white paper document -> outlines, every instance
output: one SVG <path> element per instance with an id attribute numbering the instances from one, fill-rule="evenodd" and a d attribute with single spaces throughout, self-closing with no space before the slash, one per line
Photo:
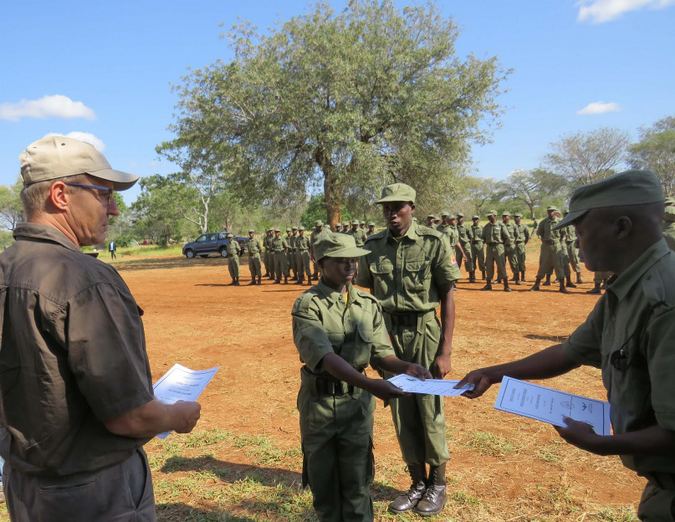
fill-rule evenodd
<path id="1" fill-rule="evenodd" d="M 175 364 L 170 370 L 155 383 L 153 387 L 155 398 L 160 401 L 167 404 L 172 404 L 178 401 L 196 401 L 213 377 L 217 371 L 218 367 L 211 368 L 206 370 L 192 370 L 179 364 Z M 156 436 L 162 439 L 168 436 L 168 432 Z"/>
<path id="2" fill-rule="evenodd" d="M 457 380 L 431 379 L 422 380 L 415 377 L 404 374 L 399 374 L 387 380 L 404 391 L 410 393 L 425 394 L 452 397 L 460 396 L 466 391 L 473 389 L 473 385 L 466 385 L 458 389 L 454 388 L 459 381 Z"/>
<path id="3" fill-rule="evenodd" d="M 561 427 L 566 427 L 562 417 L 566 416 L 574 420 L 590 424 L 598 435 L 611 435 L 609 411 L 611 406 L 606 402 L 567 393 L 505 376 L 502 381 L 495 405 L 496 409 L 537 420 Z"/>

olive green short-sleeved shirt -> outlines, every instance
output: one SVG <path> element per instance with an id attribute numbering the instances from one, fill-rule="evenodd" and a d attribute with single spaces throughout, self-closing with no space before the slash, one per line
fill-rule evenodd
<path id="1" fill-rule="evenodd" d="M 372 293 L 381 303 L 384 310 L 389 313 L 402 312 L 428 312 L 436 309 L 440 303 L 440 296 L 451 290 L 454 282 L 461 277 L 454 255 L 454 251 L 440 232 L 414 222 L 402 238 L 394 238 L 388 229 L 372 235 L 367 240 L 363 247 L 371 253 L 360 258 L 359 267 L 356 284 L 371 289 Z"/>
<path id="2" fill-rule="evenodd" d="M 56 228 L 34 224 L 20 224 L 13 233 L 17 241 L 0 255 L 0 331 L 2 338 L 0 349 L 0 398 L 3 415 L 0 421 L 0 451 L 15 469 L 28 473 L 62 475 L 95 470 L 123 461 L 147 441 L 114 435 L 106 430 L 103 422 L 123 414 L 152 400 L 153 393 L 140 310 L 126 285 L 114 268 L 81 252 Z"/>
<path id="3" fill-rule="evenodd" d="M 262 245 L 260 239 L 253 237 L 255 238 L 250 238 L 247 244 L 247 248 L 249 257 L 256 258 L 260 258 L 260 254 L 262 251 Z"/>
<path id="4" fill-rule="evenodd" d="M 608 285 L 607 293 L 601 298 L 585 322 L 579 326 L 563 345 L 566 354 L 577 362 L 600 368 L 611 406 L 611 418 L 614 431 L 619 434 L 638 430 L 657 424 L 667 430 L 675 431 L 675 254 L 669 251 L 665 241 L 661 240 L 652 246 L 624 272 Z M 621 456 L 625 466 L 640 472 L 660 472 L 675 473 L 675 455 Z"/>
<path id="5" fill-rule="evenodd" d="M 349 287 L 347 304 L 343 299 L 343 295 L 321 282 L 308 290 L 296 300 L 292 310 L 294 341 L 300 355 L 300 359 L 312 372 L 320 372 L 322 359 L 329 353 L 335 353 L 344 359 L 355 368 L 361 370 L 370 363 L 377 368 L 379 359 L 395 355 L 384 324 L 380 305 L 374 297 L 353 287 Z"/>

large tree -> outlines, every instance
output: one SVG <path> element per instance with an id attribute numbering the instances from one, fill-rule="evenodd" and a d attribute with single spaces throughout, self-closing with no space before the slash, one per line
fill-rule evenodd
<path id="1" fill-rule="evenodd" d="M 468 164 L 471 143 L 486 141 L 486 130 L 500 113 L 495 99 L 506 72 L 499 69 L 496 58 L 459 57 L 454 49 L 459 30 L 451 20 L 442 18 L 432 4 L 397 10 L 391 0 L 352 0 L 344 11 L 335 14 L 327 4 L 318 4 L 309 15 L 292 18 L 276 31 L 263 36 L 245 25 L 232 29 L 234 59 L 228 63 L 219 62 L 189 74 L 181 88 L 177 122 L 171 127 L 177 138 L 159 146 L 159 152 L 181 158 L 185 171 L 193 165 L 218 173 L 235 195 L 264 203 L 293 204 L 304 199 L 308 188 L 323 191 L 329 223 L 339 221 L 341 204 L 359 197 L 371 203 L 383 183 L 401 181 L 415 185 L 422 199 L 442 201 L 451 190 L 453 178 Z"/>
<path id="2" fill-rule="evenodd" d="M 633 168 L 649 169 L 655 172 L 660 179 L 667 194 L 675 194 L 675 117 L 671 116 L 658 121 L 651 127 L 640 131 L 640 140 L 629 148 L 629 162 Z"/>
<path id="3" fill-rule="evenodd" d="M 586 184 L 602 179 L 614 173 L 616 168 L 624 161 L 629 143 L 629 137 L 625 132 L 611 128 L 602 128 L 597 130 L 584 133 L 582 132 L 566 136 L 551 145 L 553 150 L 545 157 L 545 162 L 555 173 L 565 176 L 570 183 L 575 186 Z"/>
<path id="4" fill-rule="evenodd" d="M 504 197 L 521 204 L 527 207 L 531 218 L 536 218 L 535 209 L 542 206 L 543 202 L 558 197 L 563 197 L 566 190 L 567 183 L 564 177 L 553 173 L 544 169 L 539 168 L 527 171 L 517 171 L 511 174 L 504 182 L 500 183 Z"/>
<path id="5" fill-rule="evenodd" d="M 24 219 L 23 212 L 23 207 L 20 196 L 23 185 L 19 179 L 14 185 L 0 186 L 0 227 L 10 230 L 14 230 L 16 224 Z"/>

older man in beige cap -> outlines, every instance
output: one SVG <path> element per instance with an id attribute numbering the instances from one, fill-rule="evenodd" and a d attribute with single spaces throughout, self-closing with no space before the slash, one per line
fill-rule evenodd
<path id="1" fill-rule="evenodd" d="M 3 480 L 10 518 L 14 522 L 51 521 L 155 520 L 153 488 L 143 445 L 156 434 L 169 431 L 191 432 L 199 417 L 200 405 L 191 401 L 165 405 L 154 398 L 141 318 L 142 312 L 121 277 L 111 266 L 80 252 L 80 247 L 104 242 L 109 216 L 118 215 L 113 191 L 129 189 L 138 177 L 112 169 L 102 154 L 85 142 L 62 136 L 48 136 L 29 145 L 21 155 L 22 197 L 26 220 L 14 229 L 15 243 L 0 255 L 0 277 L 3 293 L 0 302 L 0 384 L 0 453 L 6 462 Z"/>
<path id="2" fill-rule="evenodd" d="M 395 183 L 384 188 L 380 200 L 388 229 L 370 236 L 363 247 L 371 251 L 361 259 L 356 283 L 369 289 L 381 302 L 388 331 L 397 356 L 406 361 L 420 364 L 431 371 L 436 378 L 443 378 L 450 370 L 455 311 L 453 287 L 460 276 L 452 251 L 443 233 L 413 222 L 416 194 L 414 188 L 402 183 Z M 425 516 L 439 513 L 445 504 L 446 496 L 445 470 L 449 455 L 446 438 L 443 403 L 439 396 L 425 395 L 412 395 L 392 401 L 392 414 L 403 458 L 408 467 L 412 481 L 410 489 L 392 502 L 388 508 L 396 513 L 413 510 Z M 440 305 L 440 322 L 435 311 Z"/>
<path id="3" fill-rule="evenodd" d="M 521 360 L 472 371 L 457 386 L 472 382 L 476 389 L 464 394 L 471 398 L 478 397 L 505 375 L 521 379 L 540 379 L 558 376 L 583 365 L 600 368 L 610 404 L 613 436 L 597 435 L 588 424 L 567 418 L 565 428 L 555 428 L 566 441 L 584 450 L 601 455 L 619 455 L 625 465 L 648 480 L 638 511 L 640 519 L 650 521 L 675 520 L 675 378 L 675 255 L 669 250 L 661 231 L 664 209 L 664 195 L 658 178 L 652 172 L 632 170 L 576 190 L 571 198 L 569 214 L 555 227 L 574 225 L 586 266 L 590 271 L 611 271 L 614 275 L 606 291 L 584 323 L 579 326 L 567 340 Z"/>

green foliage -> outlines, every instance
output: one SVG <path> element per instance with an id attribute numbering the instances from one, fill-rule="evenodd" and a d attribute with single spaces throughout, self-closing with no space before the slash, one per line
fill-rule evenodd
<path id="1" fill-rule="evenodd" d="M 675 115 L 658 121 L 651 127 L 640 131 L 640 140 L 629 148 L 629 162 L 633 168 L 648 169 L 654 171 L 661 180 L 665 192 L 670 195 L 675 194 Z"/>
<path id="2" fill-rule="evenodd" d="M 0 230 L 0 250 L 3 250 L 9 246 L 14 242 L 12 231 Z"/>
<path id="3" fill-rule="evenodd" d="M 20 196 L 22 188 L 22 183 L 19 179 L 14 185 L 4 186 L 0 186 L 0 227 L 10 230 L 14 229 L 17 223 L 23 220 L 23 208 Z"/>
<path id="4" fill-rule="evenodd" d="M 319 194 L 311 197 L 305 210 L 300 219 L 301 224 L 308 229 L 313 228 L 316 220 L 320 220 L 325 223 L 327 223 L 327 217 L 324 194 Z M 346 207 L 341 210 L 341 221 L 345 221 L 353 219 L 351 213 Z"/>
<path id="5" fill-rule="evenodd" d="M 201 178 L 212 176 L 243 202 L 289 207 L 304 201 L 307 189 L 324 189 L 326 214 L 332 224 L 340 219 L 344 204 L 359 215 L 372 203 L 383 184 L 399 180 L 415 185 L 421 200 L 433 205 L 452 196 L 452 182 L 468 163 L 471 142 L 485 142 L 487 129 L 500 113 L 495 99 L 506 73 L 499 69 L 496 59 L 459 58 L 454 51 L 458 30 L 452 21 L 441 18 L 433 5 L 396 9 L 392 1 L 352 1 L 340 14 L 319 3 L 309 15 L 294 17 L 270 35 L 259 35 L 246 25 L 235 27 L 230 34 L 236 57 L 229 63 L 218 63 L 191 73 L 180 88 L 179 116 L 172 128 L 177 138 L 160 145 L 157 150 L 182 167 L 184 174 Z"/>
<path id="6" fill-rule="evenodd" d="M 528 171 L 518 171 L 513 173 L 504 181 L 499 183 L 502 199 L 507 204 L 505 208 L 512 212 L 522 212 L 527 216 L 532 218 L 536 217 L 536 210 L 544 207 L 544 203 L 558 205 L 562 204 L 569 190 L 569 185 L 564 177 L 544 169 L 539 168 Z M 545 212 L 539 212 L 540 216 Z"/>

